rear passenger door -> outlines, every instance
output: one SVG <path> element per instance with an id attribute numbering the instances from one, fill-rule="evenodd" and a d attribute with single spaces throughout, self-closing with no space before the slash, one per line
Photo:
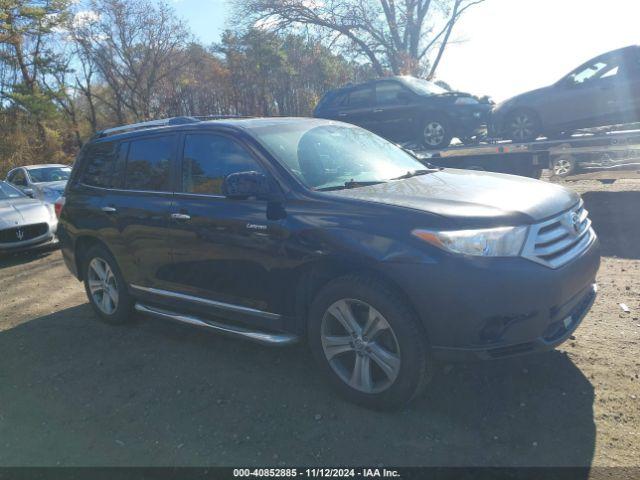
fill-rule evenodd
<path id="1" fill-rule="evenodd" d="M 282 242 L 285 231 L 280 220 L 268 218 L 268 202 L 254 198 L 244 199 L 228 199 L 223 194 L 222 188 L 225 177 L 233 173 L 253 171 L 269 174 L 252 151 L 232 137 L 216 132 L 201 132 L 184 134 L 180 182 L 172 209 L 173 225 L 171 240 L 173 259 L 172 278 L 177 292 L 191 297 L 190 302 L 207 306 L 207 312 L 219 308 L 226 314 L 239 314 L 241 320 L 268 328 L 279 328 L 273 311 L 277 288 L 277 272 L 283 255 Z"/>
<path id="2" fill-rule="evenodd" d="M 415 105 L 411 105 L 410 101 L 413 94 L 399 83 L 395 81 L 389 80 L 376 83 L 376 94 L 374 114 L 375 124 L 373 128 L 375 132 L 386 138 L 398 141 L 404 139 L 412 137 L 415 131 L 414 118 L 416 109 Z"/>
<path id="3" fill-rule="evenodd" d="M 103 141 L 89 146 L 84 155 L 84 164 L 79 183 L 65 208 L 74 209 L 72 216 L 80 222 L 78 235 L 85 232 L 104 241 L 114 255 L 127 282 L 134 287 L 152 287 L 161 288 L 167 284 L 166 276 L 171 263 L 170 249 L 167 241 L 170 211 L 173 195 L 173 176 L 178 135 L 150 135 L 136 137 L 119 142 Z"/>

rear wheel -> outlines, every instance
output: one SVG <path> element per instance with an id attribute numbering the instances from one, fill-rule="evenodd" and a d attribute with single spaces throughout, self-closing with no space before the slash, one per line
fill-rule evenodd
<path id="1" fill-rule="evenodd" d="M 419 141 L 425 148 L 434 150 L 448 147 L 450 144 L 453 136 L 449 122 L 443 115 L 430 115 L 422 122 L 421 135 Z"/>
<path id="2" fill-rule="evenodd" d="M 88 250 L 84 263 L 84 283 L 87 296 L 95 312 L 104 322 L 112 324 L 120 324 L 129 322 L 131 315 L 133 300 L 129 294 L 126 285 L 115 260 L 108 250 L 99 244 Z"/>
<path id="3" fill-rule="evenodd" d="M 507 116 L 506 123 L 506 132 L 509 139 L 515 142 L 528 142 L 536 140 L 541 135 L 541 123 L 537 115 L 533 112 L 529 110 L 516 110 Z"/>
<path id="4" fill-rule="evenodd" d="M 401 407 L 421 392 L 428 381 L 430 368 L 426 338 L 417 318 L 398 294 L 384 283 L 370 278 L 350 276 L 333 281 L 318 294 L 311 308 L 309 338 L 312 351 L 323 372 L 342 395 L 354 402 L 371 408 L 390 409 Z"/>

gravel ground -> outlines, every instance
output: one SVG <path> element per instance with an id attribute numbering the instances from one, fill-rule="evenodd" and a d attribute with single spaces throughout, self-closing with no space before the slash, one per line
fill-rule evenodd
<path id="1" fill-rule="evenodd" d="M 439 367 L 428 394 L 402 412 L 390 414 L 368 411 L 340 400 L 317 375 L 309 352 L 302 346 L 279 350 L 260 347 L 160 320 L 141 318 L 127 327 L 110 327 L 96 321 L 81 287 L 67 272 L 59 252 L 23 255 L 0 260 L 0 466 L 28 466 L 307 465 L 355 465 L 640 466 L 640 443 L 640 180 L 604 185 L 594 181 L 563 182 L 583 195 L 603 245 L 603 264 L 599 275 L 600 295 L 573 339 L 554 352 L 509 360 Z M 618 304 L 625 303 L 631 311 L 625 314 Z"/>

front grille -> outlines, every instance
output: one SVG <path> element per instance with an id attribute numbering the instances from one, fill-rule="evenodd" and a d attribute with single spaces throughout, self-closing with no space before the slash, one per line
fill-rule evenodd
<path id="1" fill-rule="evenodd" d="M 6 244 L 17 243 L 31 240 L 40 236 L 45 235 L 48 231 L 49 227 L 47 223 L 41 223 L 26 226 L 22 226 L 8 229 L 0 230 L 0 244 Z"/>
<path id="2" fill-rule="evenodd" d="M 596 237 L 591 225 L 591 221 L 588 217 L 588 213 L 582 201 L 579 205 L 564 213 L 550 220 L 531 226 L 523 252 L 523 257 L 554 269 L 562 267 L 587 249 Z"/>

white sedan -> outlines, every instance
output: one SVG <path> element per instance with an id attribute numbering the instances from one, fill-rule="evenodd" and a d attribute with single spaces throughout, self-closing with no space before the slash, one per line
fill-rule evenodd
<path id="1" fill-rule="evenodd" d="M 30 198 L 16 188 L 5 182 L 0 181 L 0 254 L 50 246 L 57 244 L 56 231 L 58 222 L 52 205 L 46 204 L 39 200 Z"/>

